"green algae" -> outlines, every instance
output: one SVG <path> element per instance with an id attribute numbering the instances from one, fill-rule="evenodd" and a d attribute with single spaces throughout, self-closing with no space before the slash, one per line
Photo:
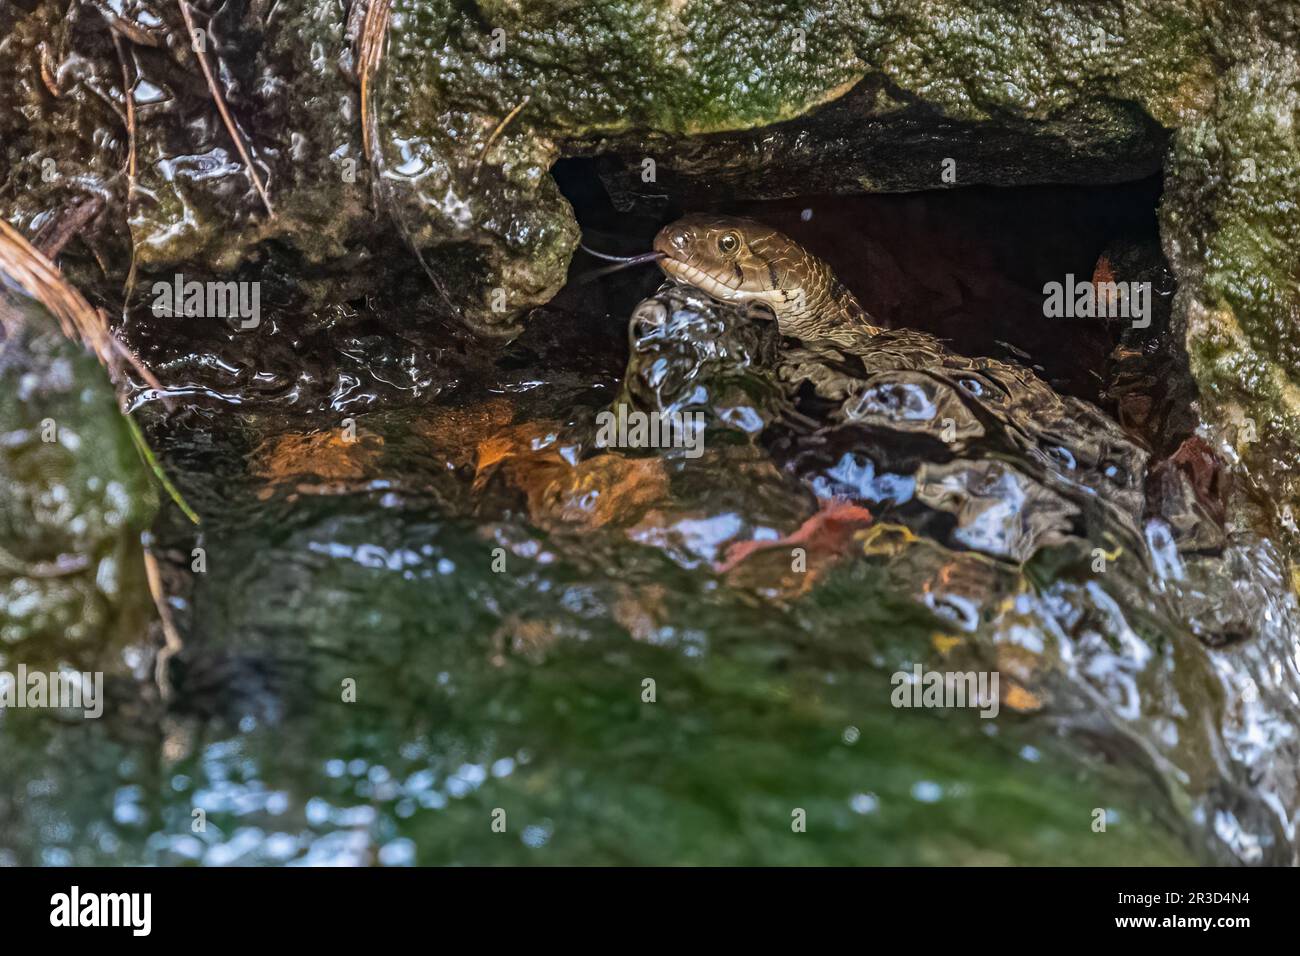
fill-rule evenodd
<path id="1" fill-rule="evenodd" d="M 876 651 L 898 659 L 927 652 L 930 627 L 924 617 L 864 619 L 877 594 L 859 577 L 827 592 L 822 613 L 842 624 L 833 630 L 683 592 L 653 640 L 636 640 L 610 620 L 620 582 L 578 568 L 510 556 L 511 574 L 492 574 L 485 544 L 470 526 L 356 500 L 312 502 L 296 510 L 296 529 L 224 521 L 209 530 L 210 573 L 196 578 L 185 658 L 173 671 L 183 705 L 151 737 L 132 745 L 96 726 L 52 728 L 21 713 L 8 717 L 0 748 L 11 781 L 40 778 L 48 785 L 33 798 L 0 792 L 2 846 L 17 862 L 278 863 L 291 861 L 446 864 L 1031 864 L 1192 863 L 1199 859 L 1161 808 L 1166 799 L 1141 775 L 1095 763 L 1085 771 L 1063 747 L 1012 716 L 992 730 L 972 712 L 900 712 L 890 707 L 887 669 L 866 663 Z M 538 654 L 501 640 L 502 617 L 543 622 L 564 638 Z M 342 680 L 356 681 L 356 703 L 343 703 Z M 1092 829 L 1097 807 L 1108 811 L 1105 833 Z M 643 679 L 656 681 L 656 700 L 643 701 Z M 804 833 L 792 829 L 796 809 L 807 814 Z M 194 810 L 204 810 L 206 829 L 194 832 Z"/>

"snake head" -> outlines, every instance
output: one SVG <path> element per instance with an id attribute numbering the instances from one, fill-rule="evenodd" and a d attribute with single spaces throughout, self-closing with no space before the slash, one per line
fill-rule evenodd
<path id="1" fill-rule="evenodd" d="M 750 315 L 775 317 L 781 334 L 807 341 L 822 339 L 851 342 L 880 331 L 849 290 L 835 278 L 830 266 L 781 233 L 761 223 L 741 218 L 697 214 L 689 215 L 661 229 L 653 243 L 660 267 L 670 278 L 697 288 L 719 301 L 744 306 Z"/>
<path id="2" fill-rule="evenodd" d="M 798 296 L 815 260 L 791 239 L 762 223 L 742 218 L 696 214 L 684 217 L 662 228 L 653 242 L 654 251 L 663 255 L 658 264 L 669 277 L 696 287 L 719 301 L 742 305 L 766 304 L 778 314 Z"/>

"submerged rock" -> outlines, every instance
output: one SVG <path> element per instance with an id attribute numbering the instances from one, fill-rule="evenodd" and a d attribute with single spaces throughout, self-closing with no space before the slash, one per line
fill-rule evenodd
<path id="1" fill-rule="evenodd" d="M 633 344 L 625 395 L 641 407 L 676 416 L 703 410 L 714 428 L 764 440 L 782 464 L 820 498 L 849 498 L 871 506 L 883 518 L 901 517 L 916 530 L 1022 565 L 1044 548 L 1076 537 L 1110 550 L 1119 539 L 1139 540 L 1148 454 L 1092 404 L 1055 393 L 1030 370 L 993 359 L 968 359 L 951 353 L 935 337 L 906 329 L 865 336 L 857 346 L 781 342 L 774 327 L 683 286 L 669 284 L 635 311 L 631 324 Z"/>
<path id="2" fill-rule="evenodd" d="M 140 534 L 148 527 L 158 506 L 155 491 L 102 366 L 79 344 L 67 339 L 48 310 L 0 277 L 0 357 L 0 575 L 0 662 L 12 651 L 15 662 L 103 661 L 104 649 L 140 639 L 152 605 L 144 574 Z"/>
<path id="3" fill-rule="evenodd" d="M 116 298 L 134 261 L 141 281 L 179 269 L 240 275 L 272 284 L 276 299 L 314 304 L 392 287 L 394 273 L 431 278 L 442 304 L 479 332 L 508 333 L 560 288 L 578 236 L 573 214 L 548 171 L 560 157 L 600 155 L 615 200 L 642 209 L 779 196 L 949 187 L 976 183 L 1111 182 L 1165 170 L 1163 232 L 1181 288 L 1177 310 L 1209 422 L 1236 429 L 1239 453 L 1267 486 L 1297 504 L 1300 418 L 1291 395 L 1300 364 L 1291 347 L 1294 293 L 1296 142 L 1291 127 L 1300 81 L 1295 28 L 1288 5 L 1129 0 L 1116 6 L 1077 2 L 1011 12 L 993 0 L 937 5 L 810 0 L 772 10 L 701 1 L 614 0 L 596 4 L 376 0 L 344 6 L 324 0 L 286 11 L 257 1 L 192 5 L 207 46 L 197 54 L 176 6 L 149 0 L 113 5 L 31 0 L 0 11 L 0 70 L 16 81 L 0 86 L 0 124 L 9 174 L 0 186 L 0 216 L 31 231 L 56 228 L 79 202 L 100 204 L 73 260 L 109 266 L 105 293 Z M 230 107 L 233 131 L 218 116 L 217 95 Z M 212 67 L 217 93 L 205 81 L 199 55 Z M 400 237 L 416 258 L 391 255 Z"/>
<path id="4" fill-rule="evenodd" d="M 1300 609 L 1284 585 L 1284 564 L 1274 547 L 1249 532 L 1224 533 L 1211 514 L 1160 494 L 1148 501 L 1149 454 L 1092 404 L 1056 394 L 1032 372 L 997 360 L 955 356 L 933 337 L 908 330 L 864 337 L 854 345 L 779 344 L 772 326 L 671 283 L 637 309 L 632 323 L 633 347 L 626 397 L 643 408 L 669 412 L 706 411 L 713 448 L 740 432 L 766 446 L 783 470 L 823 502 L 819 515 L 846 507 L 868 508 L 874 523 L 839 537 L 816 534 L 814 514 L 795 534 L 742 551 L 723 568 L 729 583 L 819 616 L 828 628 L 844 627 L 831 609 L 882 589 L 916 602 L 946 634 L 926 661 L 945 668 L 984 666 L 1003 675 L 1002 706 L 1052 720 L 1097 748 L 1144 751 L 1180 807 L 1220 851 L 1243 862 L 1295 861 L 1293 818 L 1300 809 L 1300 736 L 1293 727 L 1300 702 L 1300 673 L 1293 664 Z M 854 595 L 850 582 L 863 580 L 862 562 L 883 572 L 884 581 Z M 750 395 L 747 413 L 736 416 L 734 395 Z"/>

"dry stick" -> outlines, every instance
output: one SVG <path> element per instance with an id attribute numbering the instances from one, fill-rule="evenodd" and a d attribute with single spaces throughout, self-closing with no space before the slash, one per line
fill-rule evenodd
<path id="1" fill-rule="evenodd" d="M 509 124 L 522 110 L 530 102 L 531 94 L 525 96 L 521 102 L 509 112 L 491 133 L 478 158 L 471 181 L 471 185 L 476 185 L 483 164 L 491 147 Z"/>
<path id="2" fill-rule="evenodd" d="M 193 38 L 196 30 L 190 9 L 185 0 L 177 0 L 191 40 L 191 47 L 203 73 L 211 95 L 230 136 L 233 140 L 250 178 L 271 217 L 275 215 L 269 197 L 253 164 L 245 144 L 229 113 L 221 93 L 203 51 L 199 49 L 194 49 Z"/>

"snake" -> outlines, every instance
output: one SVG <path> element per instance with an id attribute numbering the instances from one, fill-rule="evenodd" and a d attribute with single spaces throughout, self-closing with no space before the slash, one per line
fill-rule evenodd
<path id="1" fill-rule="evenodd" d="M 695 287 L 714 299 L 746 308 L 754 315 L 768 310 L 775 317 L 780 333 L 807 342 L 826 340 L 842 342 L 883 331 L 828 265 L 786 235 L 762 223 L 746 218 L 692 213 L 663 227 L 654 238 L 653 249 L 660 268 L 670 279 Z"/>

